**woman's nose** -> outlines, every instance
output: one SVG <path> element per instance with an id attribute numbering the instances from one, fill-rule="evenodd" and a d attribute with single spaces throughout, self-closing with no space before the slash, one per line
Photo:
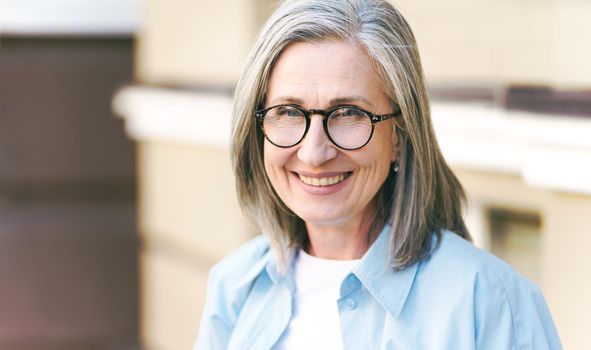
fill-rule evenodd
<path id="1" fill-rule="evenodd" d="M 338 151 L 329 139 L 324 130 L 322 116 L 318 115 L 312 115 L 308 132 L 300 144 L 297 153 L 298 158 L 305 163 L 312 167 L 317 167 L 337 156 Z"/>

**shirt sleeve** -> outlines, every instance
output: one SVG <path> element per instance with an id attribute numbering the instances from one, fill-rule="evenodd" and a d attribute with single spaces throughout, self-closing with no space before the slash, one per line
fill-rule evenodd
<path id="1" fill-rule="evenodd" d="M 488 270 L 481 273 L 476 280 L 474 308 L 475 315 L 475 338 L 476 348 L 480 350 L 513 349 L 557 350 L 562 349 L 559 338 L 546 303 L 538 287 L 526 279 L 516 273 L 501 275 L 499 271 Z"/>

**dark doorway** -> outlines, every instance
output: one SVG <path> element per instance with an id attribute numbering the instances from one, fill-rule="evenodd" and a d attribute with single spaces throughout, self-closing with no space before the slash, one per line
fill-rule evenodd
<path id="1" fill-rule="evenodd" d="M 135 217 L 135 146 L 124 134 L 123 122 L 111 114 L 110 101 L 117 88 L 132 81 L 133 39 L 129 37 L 98 38 L 94 37 L 1 37 L 0 45 L 0 349 L 134 349 L 138 343 L 138 265 Z"/>

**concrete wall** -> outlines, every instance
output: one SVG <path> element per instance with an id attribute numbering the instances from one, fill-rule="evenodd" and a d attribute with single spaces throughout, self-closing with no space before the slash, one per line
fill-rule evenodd
<path id="1" fill-rule="evenodd" d="M 256 33 L 272 8 L 270 0 L 227 0 L 211 2 L 207 1 L 175 0 L 168 1 L 158 0 L 147 0 L 144 12 L 144 26 L 140 33 L 138 46 L 137 67 L 138 78 L 144 82 L 166 84 L 232 86 L 236 80 Z"/>
<path id="2" fill-rule="evenodd" d="M 587 62 L 591 54 L 591 41 L 583 39 L 591 37 L 591 26 L 587 18 L 591 10 L 591 3 L 585 0 L 539 1 L 452 0 L 443 2 L 435 0 L 400 0 L 392 1 L 411 24 L 417 38 L 426 72 L 432 83 L 491 83 L 514 82 L 547 83 L 562 86 L 587 86 L 591 81 L 591 67 Z M 216 2 L 181 0 L 147 0 L 143 15 L 144 25 L 139 37 L 137 64 L 138 79 L 146 82 L 176 84 L 234 84 L 256 32 L 272 10 L 275 2 L 268 0 L 228 0 Z"/>
<path id="3" fill-rule="evenodd" d="M 516 82 L 550 84 L 569 87 L 576 86 L 588 87 L 591 82 L 591 67 L 587 62 L 591 56 L 591 41 L 583 38 L 591 38 L 591 26 L 588 19 L 591 12 L 591 3 L 584 0 L 540 1 L 450 0 L 445 2 L 434 0 L 399 0 L 391 2 L 403 13 L 415 32 L 427 75 L 432 83 L 491 83 Z"/>
<path id="4" fill-rule="evenodd" d="M 217 147 L 147 141 L 139 144 L 138 164 L 140 175 L 140 196 L 139 217 L 142 246 L 141 256 L 142 274 L 141 284 L 142 296 L 142 340 L 148 349 L 189 349 L 195 339 L 205 297 L 207 273 L 213 263 L 253 235 L 252 230 L 240 213 L 234 192 L 234 182 L 227 151 Z"/>

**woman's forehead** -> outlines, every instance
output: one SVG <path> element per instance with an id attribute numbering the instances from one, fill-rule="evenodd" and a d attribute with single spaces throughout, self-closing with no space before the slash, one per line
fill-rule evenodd
<path id="1" fill-rule="evenodd" d="M 378 76 L 375 71 L 369 57 L 363 49 L 344 41 L 336 41 L 313 43 L 300 42 L 289 45 L 282 53 L 271 72 L 267 93 L 267 103 L 273 104 L 278 101 L 287 102 L 299 99 L 308 102 L 328 103 L 328 101 L 353 99 L 374 101 L 384 95 L 378 82 Z"/>

